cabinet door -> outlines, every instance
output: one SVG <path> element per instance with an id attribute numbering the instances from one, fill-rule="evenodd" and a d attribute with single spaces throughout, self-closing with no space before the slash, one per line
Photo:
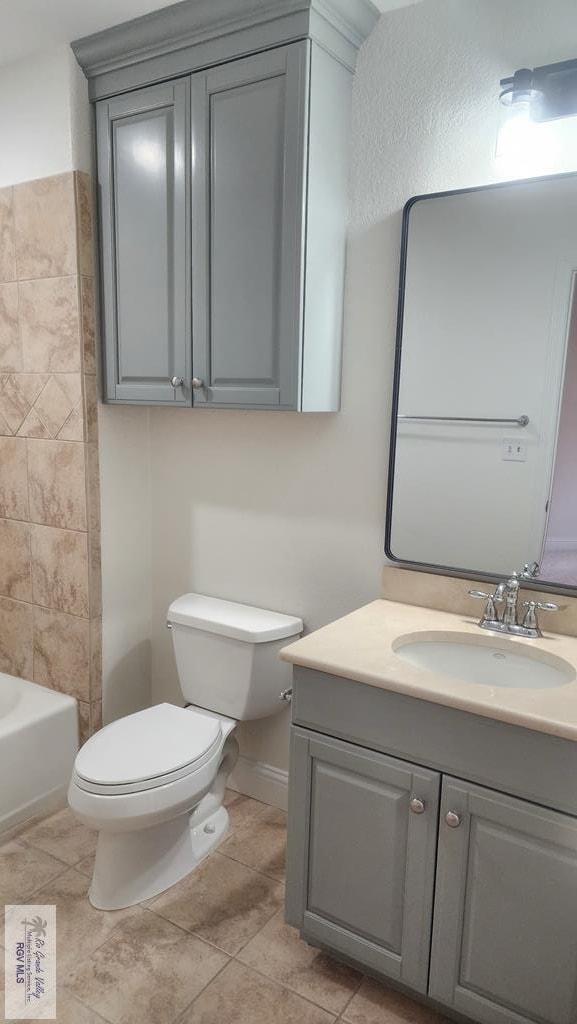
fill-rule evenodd
<path id="1" fill-rule="evenodd" d="M 446 777 L 443 784 L 430 985 L 430 995 L 473 1019 L 488 1024 L 519 1024 L 536 1021 L 542 1024 L 573 1024 L 577 1019 L 577 819 Z M 453 827 L 449 827 L 444 816 L 454 813 Z"/>
<path id="2" fill-rule="evenodd" d="M 99 179 L 102 263 L 103 323 L 105 342 L 105 396 L 108 401 L 191 404 L 189 257 L 188 207 L 186 181 L 189 162 L 187 150 L 189 80 L 181 80 L 144 89 L 97 104 L 98 175 Z M 184 386 L 172 386 L 172 378 L 183 378 Z"/>
<path id="3" fill-rule="evenodd" d="M 338 951 L 423 993 L 427 988 L 437 832 L 439 775 L 426 769 L 293 727 L 292 745 L 287 892 L 287 921 L 300 928 L 305 938 Z M 411 810 L 411 799 L 422 800 L 422 814 Z"/>
<path id="4" fill-rule="evenodd" d="M 298 408 L 302 325 L 302 253 L 304 224 L 303 197 L 306 152 L 308 41 L 254 55 L 192 77 L 193 151 L 193 374 L 204 383 L 194 393 L 194 405 Z"/>

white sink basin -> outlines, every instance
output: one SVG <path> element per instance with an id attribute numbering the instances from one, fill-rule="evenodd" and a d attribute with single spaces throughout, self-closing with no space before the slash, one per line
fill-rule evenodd
<path id="1" fill-rule="evenodd" d="M 522 646 L 522 642 L 513 642 L 503 638 L 477 637 L 462 633 L 438 632 L 431 631 L 415 633 L 400 637 L 393 643 L 393 649 L 400 658 L 420 669 L 467 682 L 496 687 L 531 689 L 547 689 L 562 686 L 575 679 L 575 672 L 571 665 L 563 659 L 536 648 Z"/>

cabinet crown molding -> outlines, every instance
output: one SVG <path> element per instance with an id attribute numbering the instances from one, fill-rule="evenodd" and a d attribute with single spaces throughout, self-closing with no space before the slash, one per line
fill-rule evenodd
<path id="1" fill-rule="evenodd" d="M 244 0 L 239 10 L 239 0 L 183 0 L 177 3 L 75 41 L 71 45 L 78 62 L 89 80 L 204 44 L 198 60 L 191 56 L 190 71 L 212 63 L 210 44 L 228 36 L 234 37 L 239 52 L 247 52 L 310 36 L 322 42 L 324 33 L 341 36 L 344 47 L 356 51 L 372 30 L 380 15 L 371 0 Z M 220 59 L 220 52 L 214 56 L 214 63 Z M 137 84 L 143 84 L 141 75 Z"/>

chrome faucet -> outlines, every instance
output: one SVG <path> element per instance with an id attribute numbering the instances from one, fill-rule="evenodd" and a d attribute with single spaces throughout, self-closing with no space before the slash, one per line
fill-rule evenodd
<path id="1" fill-rule="evenodd" d="M 523 621 L 519 623 L 519 594 L 521 581 L 535 579 L 539 574 L 540 568 L 537 562 L 524 565 L 523 570 L 513 572 L 508 580 L 500 582 L 492 594 L 476 590 L 469 590 L 469 596 L 487 601 L 479 624 L 480 628 L 529 638 L 536 638 L 542 636 L 537 617 L 537 610 L 558 611 L 560 607 L 552 602 L 526 601 L 522 604 L 527 610 L 524 615 Z M 504 609 L 500 616 L 499 607 L 504 604 Z"/>

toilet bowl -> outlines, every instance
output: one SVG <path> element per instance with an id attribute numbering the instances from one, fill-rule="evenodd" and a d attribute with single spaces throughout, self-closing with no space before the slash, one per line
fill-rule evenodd
<path id="1" fill-rule="evenodd" d="M 78 819 L 98 832 L 94 871 L 89 894 L 90 903 L 102 910 L 120 909 L 154 897 L 190 873 L 226 837 L 230 823 L 223 802 L 227 780 L 238 758 L 238 745 L 234 733 L 237 720 L 270 716 L 283 708 L 278 698 L 288 681 L 289 668 L 277 656 L 287 637 L 298 635 L 303 628 L 301 619 L 189 593 L 170 606 L 167 623 L 172 630 L 180 682 L 184 698 L 196 697 L 199 702 L 183 708 L 164 703 L 133 714 L 108 725 L 86 742 L 77 755 L 68 795 L 69 804 Z"/>

